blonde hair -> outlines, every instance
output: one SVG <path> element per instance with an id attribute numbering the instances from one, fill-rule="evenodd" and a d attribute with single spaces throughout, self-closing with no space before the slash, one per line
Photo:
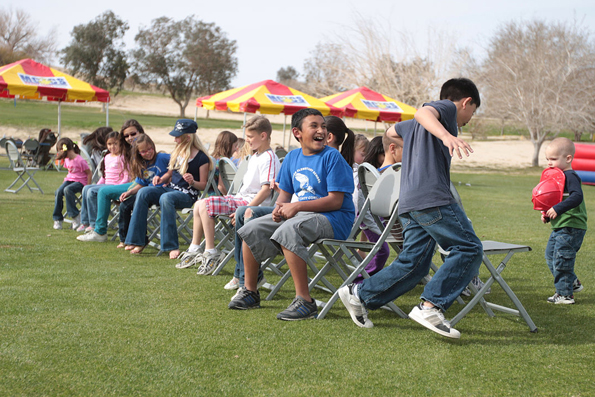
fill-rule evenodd
<path id="1" fill-rule="evenodd" d="M 564 156 L 570 155 L 574 157 L 575 153 L 575 145 L 569 138 L 559 137 L 552 140 L 548 146 L 548 147 L 556 150 L 557 154 Z"/>
<path id="2" fill-rule="evenodd" d="M 191 154 L 193 147 L 206 154 L 209 160 L 209 170 L 211 170 L 213 166 L 213 161 L 211 157 L 207 155 L 207 151 L 196 133 L 191 134 L 185 134 L 181 136 L 189 136 L 189 139 L 176 145 L 171 155 L 168 167 L 169 170 L 177 170 L 182 175 L 186 173 Z"/>

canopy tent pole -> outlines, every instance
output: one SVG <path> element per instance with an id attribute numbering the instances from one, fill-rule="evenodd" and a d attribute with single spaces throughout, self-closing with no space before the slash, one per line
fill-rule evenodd
<path id="1" fill-rule="evenodd" d="M 194 120 L 196 123 L 197 119 L 197 115 L 198 107 L 195 107 L 195 111 Z"/>
<path id="2" fill-rule="evenodd" d="M 57 140 L 59 140 L 61 136 L 61 100 L 59 100 L 58 103 L 58 136 Z"/>
<path id="3" fill-rule="evenodd" d="M 377 121 L 375 121 L 374 124 L 374 137 L 376 136 L 377 126 Z"/>
<path id="4" fill-rule="evenodd" d="M 284 148 L 285 144 L 286 128 L 286 114 L 284 114 L 283 132 L 283 141 L 282 145 Z M 288 142 L 287 151 L 289 151 L 289 139 Z"/>
<path id="5" fill-rule="evenodd" d="M 242 125 L 243 129 L 243 139 L 245 139 L 245 127 L 247 119 L 247 114 L 248 113 L 244 112 L 244 116 L 243 127 Z"/>
<path id="6" fill-rule="evenodd" d="M 106 105 L 106 126 L 109 126 L 109 102 L 107 102 Z"/>

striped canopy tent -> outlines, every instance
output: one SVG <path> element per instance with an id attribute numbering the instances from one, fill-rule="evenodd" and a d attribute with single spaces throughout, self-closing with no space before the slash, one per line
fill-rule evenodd
<path id="1" fill-rule="evenodd" d="M 413 119 L 416 110 L 415 108 L 365 87 L 358 88 L 321 98 L 327 104 L 341 109 L 344 113 L 344 117 L 349 117 L 370 120 L 376 122 L 398 122 Z"/>
<path id="2" fill-rule="evenodd" d="M 210 110 L 229 110 L 233 112 L 244 112 L 244 120 L 245 122 L 247 113 L 276 114 L 292 115 L 300 109 L 309 108 L 314 108 L 320 111 L 325 116 L 331 114 L 341 117 L 343 113 L 341 110 L 318 99 L 301 92 L 297 90 L 271 80 L 266 80 L 260 82 L 222 92 L 208 96 L 198 98 L 196 102 L 196 107 L 203 107 Z M 285 141 L 285 121 L 284 124 L 284 136 L 283 140 Z"/>
<path id="3" fill-rule="evenodd" d="M 110 96 L 109 92 L 30 59 L 25 59 L 0 67 L 0 97 L 8 98 L 33 99 L 40 100 L 45 98 L 49 101 L 58 101 L 58 136 L 60 136 L 61 120 L 61 102 L 76 102 L 99 101 L 107 104 L 106 119 L 106 125 L 109 124 L 109 106 Z"/>

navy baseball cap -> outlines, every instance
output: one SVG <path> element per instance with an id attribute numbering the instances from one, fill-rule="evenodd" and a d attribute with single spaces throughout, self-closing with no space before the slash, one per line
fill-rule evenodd
<path id="1" fill-rule="evenodd" d="M 178 119 L 173 130 L 169 133 L 171 136 L 178 137 L 184 134 L 196 133 L 198 127 L 196 121 L 189 119 Z"/>

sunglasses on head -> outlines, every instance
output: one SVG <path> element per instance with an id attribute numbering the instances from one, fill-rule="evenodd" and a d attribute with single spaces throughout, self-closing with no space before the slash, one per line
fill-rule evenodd
<path id="1" fill-rule="evenodd" d="M 124 135 L 124 137 L 125 139 L 136 136 L 139 133 L 137 132 L 133 132 L 131 133 L 127 134 L 129 135 Z"/>

